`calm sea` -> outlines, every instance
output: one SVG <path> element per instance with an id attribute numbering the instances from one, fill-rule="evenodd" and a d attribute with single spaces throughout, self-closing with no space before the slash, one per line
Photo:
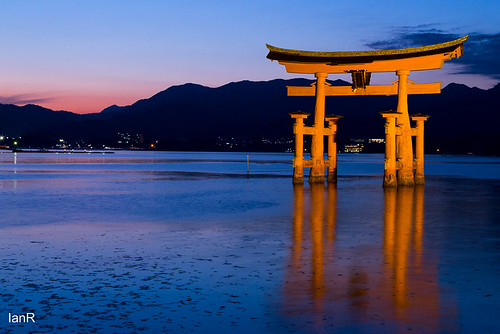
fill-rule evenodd
<path id="1" fill-rule="evenodd" d="M 145 152 L 116 151 L 112 154 L 91 153 L 0 153 L 0 260 L 0 325 L 3 332 L 64 333 L 179 333 L 186 332 L 295 333 L 499 333 L 500 287 L 500 158 L 467 156 L 426 156 L 426 187 L 382 189 L 383 155 L 340 155 L 338 185 L 292 186 L 291 154 L 251 153 L 241 153 Z M 12 322 L 13 316 L 34 313 L 35 323 Z"/>

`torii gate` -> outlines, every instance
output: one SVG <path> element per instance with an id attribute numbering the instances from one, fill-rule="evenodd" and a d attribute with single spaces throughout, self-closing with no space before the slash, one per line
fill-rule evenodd
<path id="1" fill-rule="evenodd" d="M 411 71 L 429 70 L 442 68 L 444 61 L 463 55 L 463 43 L 467 40 L 468 35 L 459 39 L 439 44 L 412 48 L 375 51 L 335 52 L 319 52 L 284 49 L 265 44 L 269 50 L 267 58 L 285 66 L 287 73 L 315 74 L 317 81 L 308 87 L 297 87 L 287 86 L 289 96 L 315 96 L 314 126 L 304 126 L 303 120 L 309 115 L 304 113 L 294 113 L 290 115 L 297 120 L 294 126 L 295 140 L 295 150 L 293 183 L 303 183 L 303 167 L 310 167 L 309 183 L 325 182 L 325 167 L 328 167 L 327 182 L 336 182 L 336 123 L 341 116 L 330 115 L 325 118 L 325 96 L 388 95 L 398 95 L 397 112 L 380 112 L 386 120 L 385 131 L 385 147 L 384 186 L 412 186 L 416 184 L 424 184 L 423 153 L 423 123 L 429 116 L 420 114 L 412 115 L 412 119 L 417 123 L 415 128 L 411 128 L 407 99 L 407 94 L 436 94 L 441 92 L 441 82 L 422 84 L 415 84 L 407 78 Z M 399 79 L 390 85 L 369 85 L 372 72 L 395 72 Z M 338 86 L 330 86 L 326 81 L 327 76 L 334 73 L 350 73 L 352 77 L 352 87 Z M 312 135 L 311 160 L 303 160 L 303 135 Z M 324 135 L 328 136 L 328 159 L 324 161 Z M 412 135 L 416 137 L 415 162 L 413 158 Z M 328 128 L 323 127 L 326 120 L 329 124 Z"/>

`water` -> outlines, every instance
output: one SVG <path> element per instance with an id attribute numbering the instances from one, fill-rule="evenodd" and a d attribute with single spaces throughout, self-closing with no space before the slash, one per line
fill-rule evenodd
<path id="1" fill-rule="evenodd" d="M 496 318 L 500 310 L 500 285 L 499 158 L 464 156 L 426 156 L 426 186 L 413 189 L 382 190 L 383 155 L 339 155 L 339 185 L 292 186 L 291 181 L 291 154 L 250 154 L 249 175 L 245 153 L 220 153 L 121 152 L 113 154 L 94 154 L 0 153 L 0 198 L 2 205 L 0 224 L 1 291 L 0 322 L 5 332 L 62 333 L 98 332 L 123 333 L 233 332 L 252 333 L 395 333 L 412 331 L 416 333 L 500 333 Z M 36 313 L 36 324 L 8 323 L 8 314 Z"/>

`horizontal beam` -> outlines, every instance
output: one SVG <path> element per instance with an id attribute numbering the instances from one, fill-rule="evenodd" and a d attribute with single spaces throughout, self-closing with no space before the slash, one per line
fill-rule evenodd
<path id="1" fill-rule="evenodd" d="M 306 135 L 312 135 L 316 134 L 316 128 L 311 126 L 304 126 L 304 130 L 303 134 Z"/>
<path id="2" fill-rule="evenodd" d="M 302 129 L 301 134 L 304 135 L 316 135 L 317 133 L 317 128 L 313 126 L 302 126 L 301 129 Z M 326 136 L 336 134 L 336 130 L 326 127 L 327 128 L 323 128 L 322 134 Z M 294 127 L 294 134 L 298 133 L 297 128 Z"/>
<path id="3" fill-rule="evenodd" d="M 375 95 L 398 95 L 398 85 L 368 85 L 365 89 L 359 88 L 353 91 L 350 86 L 325 86 L 325 96 L 352 96 Z M 408 84 L 408 94 L 439 94 L 441 91 L 441 82 L 436 83 L 416 84 Z M 287 90 L 288 96 L 315 96 L 316 89 L 315 86 L 287 86 Z"/>
<path id="4" fill-rule="evenodd" d="M 429 70 L 442 68 L 444 62 L 458 56 L 458 50 L 442 54 L 429 55 L 417 57 L 413 57 L 401 59 L 385 60 L 376 60 L 372 62 L 362 63 L 343 64 L 325 63 L 294 62 L 288 61 L 278 61 L 280 64 L 285 66 L 287 72 L 292 73 L 307 73 L 309 74 L 321 72 L 330 74 L 335 73 L 348 73 L 352 71 L 357 71 L 362 70 L 373 73 L 378 72 L 395 72 L 402 69 L 413 71 Z"/>
<path id="5" fill-rule="evenodd" d="M 301 162 L 297 162 L 297 164 L 294 160 L 294 166 L 292 167 L 301 166 L 305 168 L 309 168 L 313 167 L 314 163 L 312 160 L 308 160 L 304 159 L 303 161 L 302 159 L 302 164 L 299 163 Z M 331 167 L 333 166 L 333 162 L 330 160 L 323 160 L 324 167 Z"/>

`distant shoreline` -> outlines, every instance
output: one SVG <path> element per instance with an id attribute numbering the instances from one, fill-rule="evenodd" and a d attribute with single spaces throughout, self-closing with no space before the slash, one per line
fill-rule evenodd
<path id="1" fill-rule="evenodd" d="M 11 149 L 13 148 L 0 147 L 0 152 L 23 153 L 45 153 L 68 154 L 114 154 L 118 151 L 126 151 L 135 152 L 139 151 L 150 152 L 200 152 L 210 153 L 242 153 L 246 154 L 251 153 L 292 153 L 294 152 L 262 151 L 209 151 L 191 150 L 193 151 L 185 150 L 164 150 L 134 149 L 114 148 L 110 148 L 98 150 L 88 149 L 74 149 L 68 150 L 40 148 L 33 149 L 29 148 Z M 435 156 L 472 156 L 497 157 L 498 155 L 493 155 L 470 153 L 458 153 L 454 154 L 450 153 L 425 153 L 426 156 L 430 155 Z M 382 152 L 338 152 L 338 154 L 347 155 L 363 155 L 378 154 L 376 155 L 385 154 Z"/>
<path id="2" fill-rule="evenodd" d="M 115 152 L 111 150 L 107 151 L 107 150 L 103 151 L 103 150 L 96 151 L 83 149 L 84 150 L 68 150 L 46 149 L 8 149 L 2 148 L 1 150 L 7 151 L 11 151 L 13 153 L 46 153 L 75 154 L 79 154 L 77 153 L 84 154 L 114 154 Z"/>

